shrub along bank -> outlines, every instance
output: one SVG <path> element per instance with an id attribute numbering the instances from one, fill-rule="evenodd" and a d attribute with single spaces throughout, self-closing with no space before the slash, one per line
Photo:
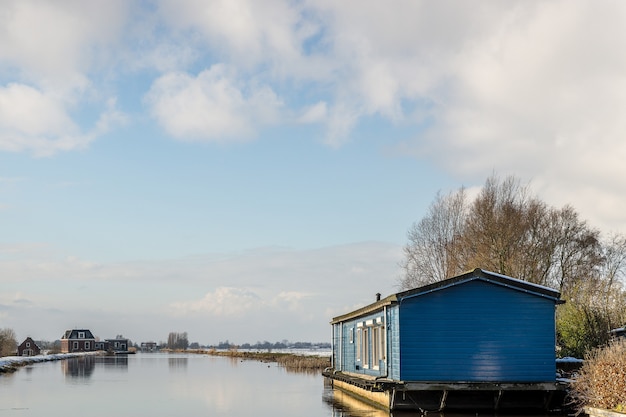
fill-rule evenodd
<path id="1" fill-rule="evenodd" d="M 576 403 L 580 408 L 591 407 L 626 413 L 626 338 L 611 342 L 608 346 L 591 351 L 586 357 L 579 374 L 572 384 L 572 394 Z"/>

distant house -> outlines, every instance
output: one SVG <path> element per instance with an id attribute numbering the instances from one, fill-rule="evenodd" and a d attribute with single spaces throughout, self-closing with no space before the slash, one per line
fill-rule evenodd
<path id="1" fill-rule="evenodd" d="M 96 343 L 95 338 L 90 330 L 86 329 L 76 329 L 72 330 L 67 330 L 61 338 L 61 353 L 85 352 L 96 351 Z"/>
<path id="2" fill-rule="evenodd" d="M 34 341 L 31 337 L 27 337 L 18 347 L 18 356 L 33 356 L 41 354 L 41 351 L 38 345 Z"/>
<path id="3" fill-rule="evenodd" d="M 152 352 L 156 351 L 158 347 L 156 342 L 155 342 L 149 341 L 151 342 L 142 342 L 141 345 L 141 351 L 146 352 Z"/>
<path id="4" fill-rule="evenodd" d="M 468 384 L 479 384 L 487 399 L 497 398 L 498 402 L 491 405 L 501 406 L 508 397 L 518 395 L 518 390 L 534 391 L 541 399 L 557 390 L 555 351 L 555 307 L 561 303 L 559 292 L 549 288 L 479 269 L 458 276 L 422 287 L 394 294 L 346 314 L 333 318 L 331 322 L 333 338 L 332 356 L 333 370 L 324 374 L 334 381 L 336 387 L 353 389 L 360 384 L 359 396 L 378 395 L 379 399 L 372 399 L 393 410 L 401 399 L 408 398 L 413 394 L 409 402 L 416 404 L 423 400 L 425 391 L 441 407 L 464 395 Z"/>
<path id="5" fill-rule="evenodd" d="M 100 351 L 108 351 L 109 349 L 109 343 L 106 341 L 96 341 L 95 344 L 95 350 Z"/>
<path id="6" fill-rule="evenodd" d="M 106 350 L 110 350 L 114 352 L 128 352 L 129 348 L 129 340 L 124 338 L 119 338 L 119 337 L 115 339 L 105 339 L 108 344 L 108 349 Z"/>

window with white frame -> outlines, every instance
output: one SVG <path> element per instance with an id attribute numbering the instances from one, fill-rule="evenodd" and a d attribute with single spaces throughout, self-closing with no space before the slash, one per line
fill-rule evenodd
<path id="1" fill-rule="evenodd" d="M 372 369 L 376 370 L 380 369 L 380 363 L 386 359 L 386 336 L 385 329 L 382 317 L 365 321 L 358 324 L 356 335 L 356 360 L 361 363 L 364 369 Z"/>
<path id="2" fill-rule="evenodd" d="M 90 342 L 85 342 L 85 350 L 90 350 Z"/>
<path id="3" fill-rule="evenodd" d="M 85 337 L 85 332 L 78 332 L 78 338 L 80 339 L 84 339 Z"/>

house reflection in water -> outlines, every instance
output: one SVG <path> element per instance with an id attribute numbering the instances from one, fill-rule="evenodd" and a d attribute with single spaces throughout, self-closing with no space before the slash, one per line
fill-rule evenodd
<path id="1" fill-rule="evenodd" d="M 128 370 L 128 355 L 106 355 L 97 357 L 97 363 L 105 368 L 114 368 L 117 370 Z"/>
<path id="2" fill-rule="evenodd" d="M 175 371 L 186 371 L 188 363 L 188 358 L 184 357 L 171 357 L 169 358 L 168 359 L 168 363 L 170 372 Z"/>
<path id="3" fill-rule="evenodd" d="M 127 372 L 128 370 L 128 356 L 124 355 L 88 355 L 61 361 L 61 368 L 66 378 L 77 379 L 89 379 L 96 369 L 108 371 Z"/>
<path id="4" fill-rule="evenodd" d="M 61 361 L 61 368 L 66 378 L 77 379 L 89 379 L 94 371 L 96 361 L 96 357 L 92 356 L 82 356 L 77 358 L 73 358 Z"/>

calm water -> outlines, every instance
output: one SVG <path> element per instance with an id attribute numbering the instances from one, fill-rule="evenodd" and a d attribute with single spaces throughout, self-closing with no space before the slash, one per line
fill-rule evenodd
<path id="1" fill-rule="evenodd" d="M 48 417 L 82 415 L 93 417 L 106 416 L 175 416 L 192 415 L 215 416 L 340 416 L 327 399 L 333 395 L 324 386 L 322 375 L 288 372 L 274 364 L 198 355 L 137 354 L 127 356 L 105 357 L 88 357 L 37 364 L 22 368 L 15 373 L 0 375 L 0 416 L 29 416 Z"/>
<path id="2" fill-rule="evenodd" d="M 0 374 L 0 417 L 9 416 L 65 417 L 82 415 L 91 417 L 130 416 L 215 416 L 278 417 L 283 416 L 314 417 L 391 417 L 390 413 L 372 408 L 326 386 L 321 375 L 289 372 L 275 364 L 201 355 L 161 354 L 137 354 L 135 355 L 110 357 L 94 356 L 31 365 L 11 374 Z M 394 413 L 393 417 L 419 416 L 419 413 L 400 414 Z"/>

